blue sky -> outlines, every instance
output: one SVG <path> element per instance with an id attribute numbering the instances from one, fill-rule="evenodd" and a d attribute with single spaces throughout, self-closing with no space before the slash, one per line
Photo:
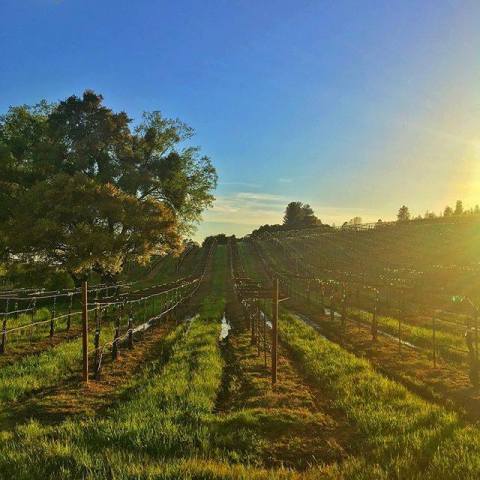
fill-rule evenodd
<path id="1" fill-rule="evenodd" d="M 206 214 L 197 236 L 220 232 L 243 234 L 263 223 L 280 222 L 286 202 L 298 200 L 310 203 L 322 221 L 340 223 L 358 214 L 366 221 L 393 218 L 399 206 L 405 202 L 417 214 L 429 209 L 437 211 L 461 197 L 468 204 L 480 203 L 480 2 L 476 0 L 308 1 L 244 1 L 0 0 L 0 59 L 0 112 L 15 104 L 35 103 L 40 99 L 57 100 L 90 87 L 104 95 L 106 104 L 138 119 L 144 110 L 161 110 L 166 116 L 179 117 L 197 130 L 195 141 L 216 165 L 220 178 L 215 207 Z"/>

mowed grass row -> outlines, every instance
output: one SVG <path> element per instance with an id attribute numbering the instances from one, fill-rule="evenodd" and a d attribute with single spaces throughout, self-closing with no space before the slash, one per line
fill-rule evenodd
<path id="1" fill-rule="evenodd" d="M 6 402 L 19 400 L 29 394 L 58 384 L 76 373 L 80 376 L 82 364 L 81 338 L 66 340 L 38 354 L 30 354 L 20 358 L 13 363 L 0 368 L 0 406 Z M 133 313 L 134 325 L 139 324 L 159 312 L 157 301 L 155 310 L 151 301 L 145 305 L 141 302 Z M 101 322 L 100 345 L 113 341 L 115 328 L 112 313 L 107 321 Z M 94 352 L 94 337 L 92 329 L 89 336 L 89 351 Z M 125 331 L 126 318 L 122 318 L 122 332 Z M 91 313 L 90 327 L 94 328 L 93 317 Z M 108 356 L 109 351 L 105 352 Z"/>
<path id="2" fill-rule="evenodd" d="M 357 479 L 383 478 L 414 479 L 480 479 L 480 433 L 477 427 L 464 425 L 456 415 L 422 400 L 397 383 L 375 372 L 369 362 L 359 358 L 320 336 L 315 330 L 295 315 L 288 312 L 281 315 L 280 324 L 280 336 L 315 385 L 328 391 L 335 400 L 336 406 L 343 411 L 361 433 L 356 449 L 358 454 L 337 467 L 336 476 Z"/>
<path id="3" fill-rule="evenodd" d="M 361 434 L 355 446 L 357 453 L 347 460 L 322 472 L 333 478 L 374 479 L 475 479 L 480 478 L 480 432 L 476 426 L 465 425 L 456 414 L 450 413 L 443 408 L 432 405 L 409 392 L 406 388 L 376 372 L 368 361 L 359 358 L 324 338 L 297 316 L 285 310 L 280 319 L 280 339 L 290 350 L 313 384 L 327 392 Z M 239 250 L 242 255 L 249 255 L 248 250 Z"/>
<path id="4" fill-rule="evenodd" d="M 317 388 L 324 389 L 359 432 L 353 455 L 343 462 L 300 473 L 259 468 L 262 442 L 259 433 L 269 418 L 246 410 L 224 415 L 214 414 L 215 401 L 221 382 L 223 363 L 218 344 L 219 320 L 224 308 L 225 270 L 225 248 L 219 247 L 216 256 L 212 293 L 203 300 L 199 315 L 189 327 L 182 325 L 168 336 L 172 351 L 168 362 L 156 361 L 149 365 L 124 395 L 124 400 L 103 417 L 69 420 L 58 426 L 46 426 L 34 421 L 2 435 L 0 446 L 0 478 L 33 479 L 48 478 L 77 479 L 110 478 L 114 479 L 235 478 L 253 479 L 258 478 L 343 478 L 362 479 L 413 478 L 477 478 L 480 471 L 478 434 L 474 428 L 464 427 L 456 416 L 422 401 L 397 384 L 374 372 L 368 362 L 359 359 L 324 339 L 293 314 L 282 314 L 280 321 L 280 336 Z"/>
<path id="5" fill-rule="evenodd" d="M 237 471 L 244 478 L 253 478 L 260 473 L 238 465 L 233 468 L 221 460 L 241 458 L 237 452 L 256 443 L 249 437 L 247 442 L 237 430 L 223 428 L 223 422 L 212 413 L 222 374 L 223 363 L 218 344 L 221 317 L 225 303 L 223 293 L 225 286 L 223 275 L 214 274 L 213 294 L 203 300 L 200 313 L 190 325 L 179 325 L 166 339 L 172 346 L 172 354 L 165 366 L 160 359 L 148 365 L 119 405 L 115 407 L 103 418 L 69 420 L 58 426 L 45 426 L 33 421 L 17 428 L 14 432 L 4 433 L 0 447 L 0 478 L 32 479 L 57 478 L 67 479 L 92 478 L 225 478 L 225 473 Z M 224 272 L 225 250 L 220 247 L 215 256 L 215 270 Z"/>
<path id="6" fill-rule="evenodd" d="M 160 359 L 149 364 L 122 395 L 122 402 L 110 409 L 105 416 L 87 419 L 74 418 L 56 426 L 48 426 L 32 421 L 16 428 L 13 432 L 3 433 L 0 439 L 0 478 L 31 479 L 97 479 L 101 478 L 122 479 L 175 479 L 182 478 L 215 479 L 283 479 L 318 478 L 319 469 L 301 474 L 284 469 L 268 470 L 262 467 L 262 448 L 266 437 L 271 441 L 276 429 L 288 430 L 295 427 L 293 414 L 274 410 L 270 413 L 261 409 L 248 409 L 222 415 L 214 412 L 214 408 L 221 383 L 224 364 L 219 346 L 220 319 L 225 307 L 226 252 L 224 247 L 219 247 L 215 256 L 214 275 L 211 294 L 204 298 L 199 314 L 191 323 L 178 326 L 165 340 L 172 350 L 166 364 Z"/>

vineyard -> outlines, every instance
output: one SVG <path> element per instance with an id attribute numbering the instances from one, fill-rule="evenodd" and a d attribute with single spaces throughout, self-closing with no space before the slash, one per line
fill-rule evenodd
<path id="1" fill-rule="evenodd" d="M 453 232 L 454 227 L 434 225 L 430 233 L 414 224 L 381 229 L 319 233 L 312 230 L 256 235 L 220 244 L 213 240 L 179 258 L 163 257 L 149 266 L 132 270 L 117 285 L 90 285 L 82 301 L 82 290 L 3 289 L 0 300 L 3 306 L 0 363 L 0 398 L 1 412 L 0 477 L 5 479 L 90 478 L 134 479 L 141 478 L 289 478 L 409 478 L 475 479 L 480 475 L 478 418 L 480 396 L 477 383 L 478 339 L 477 287 L 470 281 L 477 269 L 479 225 L 468 225 L 468 231 Z M 88 316 L 88 386 L 82 380 L 82 314 L 86 308 Z M 461 252 L 447 265 L 439 262 L 456 237 L 462 237 Z"/>

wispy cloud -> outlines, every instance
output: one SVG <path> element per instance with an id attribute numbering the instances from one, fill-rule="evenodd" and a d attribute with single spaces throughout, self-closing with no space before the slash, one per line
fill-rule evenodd
<path id="1" fill-rule="evenodd" d="M 230 195 L 222 195 L 218 196 L 213 208 L 206 213 L 205 217 L 205 221 L 243 225 L 260 225 L 266 223 L 276 223 L 280 221 L 282 216 L 284 207 L 286 203 L 286 199 L 279 195 L 266 193 L 244 192 L 238 192 Z"/>
<path id="2" fill-rule="evenodd" d="M 234 182 L 226 181 L 220 181 L 220 185 L 225 186 L 238 186 L 250 188 L 262 188 L 261 184 L 247 182 L 233 181 Z"/>
<path id="3" fill-rule="evenodd" d="M 240 192 L 236 194 L 237 199 L 265 202 L 271 203 L 272 202 L 282 202 L 286 201 L 286 198 L 280 195 L 264 193 L 244 192 Z"/>
<path id="4" fill-rule="evenodd" d="M 218 226 L 220 232 L 226 225 L 231 226 L 226 230 L 242 235 L 246 233 L 246 227 L 250 231 L 259 226 L 265 224 L 281 223 L 285 207 L 291 199 L 278 194 L 250 192 L 239 192 L 228 195 L 219 195 L 214 205 L 204 216 L 204 222 L 209 224 L 213 232 Z M 365 221 L 374 221 L 378 218 L 372 210 L 354 206 L 341 206 L 312 204 L 314 210 L 324 223 L 340 225 L 354 216 L 360 216 Z"/>

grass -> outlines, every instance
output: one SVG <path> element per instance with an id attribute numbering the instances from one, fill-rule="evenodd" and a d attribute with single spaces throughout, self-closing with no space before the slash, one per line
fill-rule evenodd
<path id="1" fill-rule="evenodd" d="M 358 358 L 322 337 L 295 315 L 288 313 L 282 315 L 280 321 L 280 337 L 288 346 L 313 382 L 320 387 L 328 390 L 336 400 L 338 406 L 362 433 L 356 447 L 358 454 L 355 459 L 339 466 L 339 472 L 348 472 L 348 478 L 471 479 L 477 479 L 480 474 L 480 458 L 477 450 L 480 445 L 480 435 L 475 428 L 463 425 L 457 416 L 422 400 L 410 393 L 407 389 L 375 372 L 368 362 Z"/>
<path id="2" fill-rule="evenodd" d="M 0 369 L 0 405 L 5 402 L 16 401 L 32 393 L 55 385 L 73 375 L 78 375 L 81 370 L 81 339 L 76 338 L 66 340 L 38 354 L 32 354 L 24 356 L 7 365 Z M 137 304 L 133 313 L 134 325 L 138 325 L 160 311 L 160 303 L 157 298 L 155 306 L 150 299 L 145 305 L 141 302 Z M 110 312 L 108 320 L 102 320 L 101 327 L 100 345 L 111 342 L 114 336 L 114 312 Z M 89 350 L 94 351 L 93 338 L 93 315 L 91 312 L 90 317 L 91 333 L 89 337 L 90 344 Z M 122 319 L 121 332 L 125 332 L 126 326 L 126 313 Z M 15 348 L 13 343 L 9 348 Z M 7 342 L 7 354 L 9 345 Z"/>
<path id="3" fill-rule="evenodd" d="M 169 362 L 164 366 L 160 360 L 149 365 L 138 379 L 136 387 L 129 392 L 128 399 L 117 406 L 104 418 L 66 421 L 59 426 L 51 427 L 32 422 L 18 427 L 14 432 L 4 435 L 0 457 L 0 472 L 4 472 L 5 478 L 83 478 L 101 478 L 112 470 L 116 470 L 118 463 L 109 460 L 119 455 L 123 458 L 144 456 L 160 459 L 181 457 L 185 451 L 203 453 L 213 445 L 210 439 L 212 430 L 203 425 L 203 419 L 213 408 L 221 376 L 223 366 L 217 343 L 220 326 L 219 320 L 224 307 L 224 298 L 221 293 L 224 283 L 216 276 L 213 282 L 213 291 L 218 293 L 203 300 L 199 316 L 189 327 L 180 326 L 169 336 L 175 345 Z M 221 253 L 214 258 L 217 263 L 223 259 Z M 128 463 L 122 462 L 121 473 Z"/>
<path id="4" fill-rule="evenodd" d="M 191 324 L 178 326 L 165 340 L 172 348 L 167 364 L 159 359 L 146 366 L 123 395 L 123 401 L 109 410 L 106 415 L 92 418 L 73 418 L 55 426 L 42 425 L 39 421 L 31 421 L 2 434 L 0 440 L 0 477 L 21 479 L 60 478 L 64 479 L 91 478 L 135 479 L 140 478 L 256 478 L 260 479 L 308 478 L 284 469 L 268 470 L 261 467 L 264 443 L 280 432 L 286 433 L 303 428 L 320 428 L 317 417 L 304 414 L 304 424 L 297 425 L 300 416 L 286 410 L 273 409 L 269 412 L 257 408 L 243 409 L 224 415 L 215 414 L 214 408 L 221 383 L 224 364 L 218 343 L 220 324 L 219 320 L 225 308 L 226 268 L 225 248 L 219 247 L 214 259 L 214 273 L 209 294 L 203 298 L 198 316 Z"/>
<path id="5" fill-rule="evenodd" d="M 251 404 L 222 414 L 215 411 L 225 365 L 219 345 L 220 319 L 225 308 L 226 284 L 226 248 L 219 246 L 214 257 L 211 283 L 201 302 L 197 317 L 189 324 L 180 324 L 164 340 L 169 351 L 168 360 L 162 357 L 148 364 L 134 377 L 122 396 L 122 401 L 114 405 L 104 414 L 92 418 L 74 417 L 54 426 L 32 421 L 17 425 L 14 430 L 0 433 L 0 478 L 31 479 L 95 479 L 99 478 L 122 479 L 311 479 L 315 478 L 382 479 L 474 479 L 480 476 L 480 435 L 474 427 L 464 426 L 457 416 L 420 399 L 398 384 L 376 373 L 368 362 L 358 358 L 323 338 L 296 316 L 288 312 L 282 314 L 280 320 L 280 337 L 313 385 L 334 400 L 334 406 L 355 428 L 355 441 L 351 446 L 351 455 L 328 465 L 318 461 L 318 465 L 300 473 L 281 468 L 265 469 L 264 457 L 267 444 L 290 432 L 290 439 L 299 431 L 327 427 L 318 415 L 296 412 L 294 408 L 264 408 Z M 252 386 L 260 388 L 260 383 L 253 381 Z"/>

